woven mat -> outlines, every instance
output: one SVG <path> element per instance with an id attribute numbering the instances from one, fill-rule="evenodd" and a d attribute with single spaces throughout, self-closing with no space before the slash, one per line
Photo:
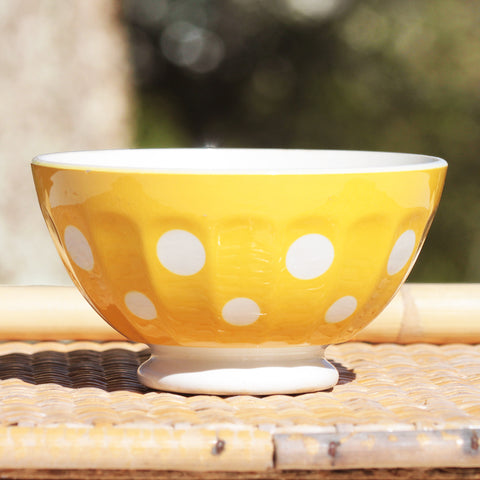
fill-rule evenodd
<path id="1" fill-rule="evenodd" d="M 49 342 L 35 343 L 8 342 L 0 344 L 0 469 L 35 468 L 145 469 L 195 471 L 261 471 L 302 469 L 480 467 L 480 346 L 457 344 L 438 346 L 426 344 L 409 345 L 352 343 L 329 347 L 326 355 L 340 371 L 340 383 L 329 391 L 299 395 L 247 396 L 224 397 L 201 395 L 184 395 L 152 391 L 141 385 L 136 378 L 136 367 L 149 356 L 144 346 L 125 342 L 105 343 L 84 342 L 62 343 Z"/>

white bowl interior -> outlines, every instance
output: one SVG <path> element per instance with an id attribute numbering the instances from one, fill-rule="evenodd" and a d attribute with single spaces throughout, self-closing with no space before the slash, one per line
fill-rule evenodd
<path id="1" fill-rule="evenodd" d="M 327 150 L 237 149 L 194 148 L 192 149 L 138 149 L 83 151 L 46 154 L 37 156 L 32 163 L 42 165 L 76 169 L 153 171 L 169 173 L 226 173 L 257 174 L 261 173 L 282 174 L 348 173 L 359 172 L 401 171 L 439 168 L 447 165 L 443 159 L 424 155 L 382 152 Z"/>

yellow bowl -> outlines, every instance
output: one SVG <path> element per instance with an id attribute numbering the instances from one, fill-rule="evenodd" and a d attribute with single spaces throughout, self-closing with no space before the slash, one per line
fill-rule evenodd
<path id="1" fill-rule="evenodd" d="M 250 387 L 249 393 L 313 390 L 327 386 L 262 387 L 271 376 L 275 358 L 286 366 L 291 358 L 316 357 L 323 346 L 348 340 L 383 310 L 407 276 L 422 245 L 440 199 L 447 167 L 444 160 L 428 156 L 372 152 L 291 150 L 156 149 L 78 152 L 41 155 L 32 160 L 32 169 L 42 211 L 57 248 L 72 279 L 88 301 L 107 322 L 131 340 L 150 344 L 154 355 L 140 373 L 143 381 L 153 387 L 183 391 L 209 391 L 213 393 L 240 393 L 240 386 L 224 387 L 225 380 L 204 378 L 213 365 L 229 365 L 223 371 L 249 373 L 254 366 L 267 369 L 258 391 Z M 158 373 L 159 365 L 167 365 L 170 358 L 170 373 Z M 335 371 L 327 383 L 336 382 Z M 322 368 L 331 369 L 322 358 Z M 166 381 L 175 377 L 174 386 Z M 201 364 L 208 357 L 207 366 Z"/>

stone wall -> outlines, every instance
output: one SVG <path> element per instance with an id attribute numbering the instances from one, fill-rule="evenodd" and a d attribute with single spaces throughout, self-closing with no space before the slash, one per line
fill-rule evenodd
<path id="1" fill-rule="evenodd" d="M 120 1 L 114 0 L 92 1 L 88 0 L 0 0 L 0 266 L 0 283 L 36 283 L 61 284 L 69 282 L 48 234 L 36 200 L 29 162 L 36 154 L 57 151 L 114 148 L 126 147 L 131 144 L 132 86 L 126 35 L 121 20 Z"/>

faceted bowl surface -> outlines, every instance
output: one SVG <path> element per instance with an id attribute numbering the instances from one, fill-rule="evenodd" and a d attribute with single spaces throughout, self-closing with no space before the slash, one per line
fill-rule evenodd
<path id="1" fill-rule="evenodd" d="M 160 149 L 61 153 L 37 156 L 31 165 L 42 212 L 59 253 L 74 282 L 96 311 L 111 325 L 131 340 L 158 345 L 225 347 L 324 345 L 348 340 L 382 311 L 406 278 L 418 254 L 439 202 L 447 167 L 442 159 L 417 155 L 339 151 L 191 149 L 181 150 Z"/>

